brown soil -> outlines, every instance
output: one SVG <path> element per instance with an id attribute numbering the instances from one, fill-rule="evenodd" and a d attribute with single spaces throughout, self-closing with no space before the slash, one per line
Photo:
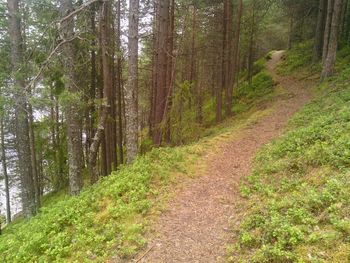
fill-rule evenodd
<path id="1" fill-rule="evenodd" d="M 308 88 L 314 85 L 312 81 L 305 80 L 301 81 L 291 77 L 278 76 L 274 70 L 276 65 L 281 59 L 283 52 L 279 51 L 274 53 L 267 67 L 276 82 L 288 91 L 288 96 L 280 96 L 274 104 L 274 111 L 269 115 L 262 118 L 257 122 L 242 130 L 240 136 L 221 146 L 219 152 L 209 157 L 206 161 L 208 165 L 206 170 L 199 176 L 189 180 L 178 191 L 169 206 L 168 210 L 161 215 L 156 225 L 156 235 L 149 243 L 148 248 L 144 252 L 143 256 L 139 255 L 137 262 L 163 263 L 178 262 L 188 263 L 193 262 L 225 262 L 225 245 L 229 243 L 231 235 L 230 230 L 230 222 L 239 220 L 237 206 L 240 202 L 239 189 L 239 184 L 242 178 L 250 173 L 251 169 L 252 158 L 260 147 L 269 142 L 283 131 L 283 127 L 291 116 L 311 98 Z"/>

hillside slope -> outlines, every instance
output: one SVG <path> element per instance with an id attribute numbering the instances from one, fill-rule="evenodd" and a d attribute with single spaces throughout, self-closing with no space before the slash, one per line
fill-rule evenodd
<path id="1" fill-rule="evenodd" d="M 280 138 L 261 150 L 255 159 L 253 171 L 245 185 L 241 187 L 242 196 L 246 197 L 245 214 L 242 223 L 234 228 L 236 232 L 233 244 L 229 250 L 230 262 L 350 262 L 350 216 L 350 98 L 349 67 L 344 61 L 349 61 L 349 52 L 342 50 L 339 54 L 337 66 L 338 75 L 317 87 L 315 99 L 305 107 L 290 121 L 287 132 Z M 297 76 L 304 79 L 313 75 L 310 70 L 318 68 L 309 64 L 311 51 L 308 45 L 303 45 L 288 53 L 285 61 L 281 66 L 279 71 Z"/>
<path id="2" fill-rule="evenodd" d="M 176 187 L 204 166 L 207 154 L 215 154 L 217 147 L 221 145 L 244 128 L 268 114 L 272 109 L 260 106 L 270 102 L 276 95 L 271 77 L 266 74 L 261 66 L 256 71 L 258 75 L 254 77 L 252 86 L 245 85 L 246 89 L 235 96 L 239 108 L 234 108 L 235 116 L 218 125 L 207 128 L 201 133 L 197 131 L 202 139 L 195 143 L 179 147 L 154 149 L 139 157 L 132 165 L 123 167 L 108 177 L 104 178 L 94 186 L 88 187 L 77 197 L 69 197 L 63 193 L 53 193 L 45 197 L 44 205 L 39 214 L 30 220 L 22 220 L 12 223 L 4 229 L 3 233 L 0 237 L 0 262 L 104 262 L 111 258 L 115 260 L 128 260 L 147 244 L 146 234 L 155 218 L 161 213 L 164 206 Z M 261 60 L 259 64 L 264 64 L 265 60 Z M 259 89 L 259 93 L 255 93 L 255 89 Z"/>
<path id="3" fill-rule="evenodd" d="M 289 77 L 279 77 L 275 71 L 275 67 L 280 61 L 283 51 L 272 52 L 272 58 L 267 64 L 267 70 L 279 84 L 276 88 L 284 91 L 274 98 L 274 103 L 260 106 L 269 108 L 269 114 L 241 130 L 219 148 L 219 152 L 208 157 L 205 162 L 207 163 L 206 169 L 197 172 L 199 176 L 191 181 L 185 183 L 183 187 L 177 191 L 175 196 L 167 210 L 160 218 L 155 227 L 155 233 L 148 247 L 147 253 L 140 262 L 208 262 L 225 261 L 225 245 L 230 241 L 229 222 L 238 215 L 238 207 L 241 201 L 239 195 L 240 180 L 250 173 L 252 159 L 259 148 L 280 134 L 285 124 L 292 115 L 310 99 L 309 88 L 313 85 L 314 81 L 299 81 Z"/>

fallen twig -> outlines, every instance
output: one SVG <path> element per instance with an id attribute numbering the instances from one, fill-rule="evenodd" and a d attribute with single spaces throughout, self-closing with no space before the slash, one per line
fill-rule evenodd
<path id="1" fill-rule="evenodd" d="M 134 261 L 136 263 L 141 261 L 150 251 L 154 248 L 155 244 L 149 248 L 143 255 Z"/>

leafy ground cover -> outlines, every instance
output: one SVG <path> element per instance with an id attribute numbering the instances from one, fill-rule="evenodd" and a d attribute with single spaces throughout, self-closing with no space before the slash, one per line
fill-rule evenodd
<path id="1" fill-rule="evenodd" d="M 0 238 L 0 261 L 7 262 L 104 262 L 112 257 L 129 258 L 146 245 L 145 234 L 150 227 L 152 221 L 161 211 L 173 187 L 184 178 L 195 174 L 192 168 L 198 169 L 201 155 L 207 152 L 213 152 L 216 146 L 221 142 L 228 139 L 243 127 L 269 113 L 269 109 L 261 109 L 252 106 L 236 113 L 234 118 L 228 119 L 219 125 L 204 129 L 201 135 L 202 139 L 195 143 L 179 147 L 154 149 L 139 157 L 132 165 L 123 167 L 118 171 L 103 179 L 98 184 L 86 188 L 78 197 L 69 197 L 63 191 L 46 196 L 43 201 L 44 205 L 38 215 L 29 220 L 19 220 L 7 226 Z M 251 105 L 271 99 L 274 93 L 272 80 L 261 70 L 254 78 L 252 86 L 245 86 L 245 90 L 240 91 L 241 104 L 247 103 Z M 261 92 L 259 96 L 252 96 L 253 90 Z M 270 97 L 262 95 L 268 93 Z M 261 82 L 265 85 L 260 87 Z"/>
<path id="2" fill-rule="evenodd" d="M 346 56 L 340 55 L 348 51 L 340 51 L 337 67 L 338 72 L 337 76 L 320 85 L 316 91 L 316 98 L 299 112 L 290 122 L 288 129 L 284 135 L 261 150 L 256 157 L 253 171 L 246 182 L 241 187 L 242 196 L 247 199 L 246 209 L 247 214 L 239 226 L 235 230 L 235 244 L 229 247 L 229 261 L 235 262 L 350 262 L 350 126 L 350 84 L 348 75 L 349 69 L 345 62 Z M 307 43 L 286 54 L 285 62 L 280 65 L 280 72 L 286 74 L 294 72 L 302 67 L 310 69 L 309 60 L 305 59 L 305 54 L 310 53 Z"/>

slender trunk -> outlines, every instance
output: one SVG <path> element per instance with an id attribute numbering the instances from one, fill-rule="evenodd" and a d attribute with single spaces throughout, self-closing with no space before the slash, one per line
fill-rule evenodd
<path id="1" fill-rule="evenodd" d="M 154 8 L 153 28 L 152 47 L 152 84 L 150 98 L 150 102 L 151 108 L 150 106 L 149 123 L 149 134 L 152 139 L 153 137 L 153 131 L 155 128 L 155 118 L 157 91 L 157 63 L 158 59 L 157 46 L 158 35 L 157 31 L 158 19 L 157 15 L 158 13 L 156 4 L 155 3 Z"/>
<path id="2" fill-rule="evenodd" d="M 229 42 L 230 40 L 229 49 L 229 58 L 228 56 L 229 63 L 227 71 L 228 76 L 228 80 L 227 85 L 225 92 L 225 110 L 226 116 L 232 116 L 233 92 L 233 88 L 235 80 L 235 75 L 237 60 L 238 49 L 239 47 L 240 29 L 241 19 L 243 6 L 242 0 L 238 0 L 237 13 L 236 28 L 234 36 L 233 33 L 233 5 L 230 1 L 229 26 Z"/>
<path id="3" fill-rule="evenodd" d="M 87 121 L 88 121 L 87 126 L 87 132 L 88 136 L 87 139 L 88 151 L 91 146 L 93 138 L 92 138 L 95 131 L 94 125 L 95 123 L 94 116 L 95 112 L 95 108 L 96 88 L 97 71 L 96 64 L 96 42 L 95 38 L 93 38 L 91 43 L 90 58 L 91 67 L 90 78 L 89 102 Z M 96 9 L 95 5 L 92 5 L 91 10 L 90 24 L 91 28 L 91 32 L 94 36 L 97 34 L 96 30 L 96 26 L 95 17 Z"/>
<path id="4" fill-rule="evenodd" d="M 232 107 L 233 101 L 233 88 L 237 78 L 237 75 L 239 71 L 239 49 L 240 39 L 241 25 L 243 10 L 243 0 L 238 0 L 237 12 L 236 29 L 234 38 L 233 55 L 233 68 L 231 73 L 233 77 L 232 78 L 232 82 L 230 83 L 229 96 L 229 100 L 228 104 Z"/>
<path id="5" fill-rule="evenodd" d="M 6 222 L 9 223 L 11 222 L 11 214 L 10 195 L 10 190 L 8 173 L 7 166 L 7 162 L 5 145 L 4 124 L 2 117 L 0 120 L 0 137 L 1 157 L 2 167 L 4 178 L 5 184 L 5 188 L 6 208 Z"/>
<path id="6" fill-rule="evenodd" d="M 325 22 L 327 5 L 327 1 L 325 0 L 320 0 L 319 4 L 317 21 L 316 34 L 315 32 L 314 48 L 313 61 L 315 62 L 322 58 L 323 43 L 324 39 Z"/>
<path id="7" fill-rule="evenodd" d="M 33 179 L 35 191 L 36 207 L 38 213 L 38 210 L 41 205 L 40 186 L 38 178 L 37 161 L 36 154 L 35 139 L 33 123 L 34 123 L 33 113 L 32 106 L 28 104 L 29 130 L 30 147 L 31 153 L 31 162 Z"/>
<path id="8" fill-rule="evenodd" d="M 346 16 L 345 23 L 345 28 L 344 32 L 345 36 L 344 35 L 345 40 L 348 45 L 350 44 L 350 4 L 348 4 L 347 7 L 346 13 L 345 18 Z"/>
<path id="9" fill-rule="evenodd" d="M 252 84 L 254 60 L 254 46 L 255 28 L 255 10 L 253 7 L 252 14 L 252 18 L 250 32 L 249 40 L 249 44 L 248 63 L 248 81 L 250 85 Z"/>
<path id="10" fill-rule="evenodd" d="M 27 92 L 25 89 L 25 81 L 22 74 L 18 74 L 20 73 L 23 61 L 23 42 L 21 32 L 21 20 L 19 10 L 19 0 L 8 0 L 9 22 L 9 32 L 11 44 L 11 57 L 12 69 L 14 73 L 14 91 L 15 95 L 16 135 L 16 148 L 18 156 L 18 163 L 21 182 L 21 196 L 24 216 L 28 218 L 36 214 L 35 191 L 31 163 L 31 156 L 29 132 L 29 128 L 27 106 Z"/>
<path id="11" fill-rule="evenodd" d="M 196 34 L 196 22 L 197 10 L 196 6 L 192 6 L 193 9 L 192 14 L 192 28 L 191 47 L 191 54 L 190 73 L 190 81 L 192 86 L 196 80 L 195 81 L 196 75 L 195 77 L 196 70 L 196 66 L 195 68 L 196 62 L 196 44 L 195 40 Z"/>
<path id="12" fill-rule="evenodd" d="M 321 75 L 322 79 L 326 78 L 332 75 L 334 70 L 338 43 L 338 36 L 341 12 L 342 2 L 342 0 L 334 0 L 334 5 L 332 19 L 330 34 L 328 48 L 328 50 L 323 67 L 322 73 Z"/>
<path id="13" fill-rule="evenodd" d="M 222 85 L 218 86 L 218 89 L 216 97 L 216 122 L 221 122 L 222 120 L 222 103 L 223 105 L 222 98 L 223 92 L 226 88 L 227 78 L 227 64 L 228 62 L 227 57 L 228 37 L 228 31 L 229 9 L 229 0 L 224 0 L 223 17 L 223 33 L 222 44 L 221 57 L 222 55 L 221 62 L 221 84 Z"/>
<path id="14" fill-rule="evenodd" d="M 65 104 L 65 111 L 67 126 L 68 152 L 69 180 L 70 195 L 78 195 L 83 185 L 82 174 L 82 152 L 81 129 L 82 125 L 81 116 L 81 110 L 78 103 L 79 89 L 77 86 L 77 79 L 75 68 L 76 53 L 73 41 L 74 35 L 74 18 L 72 17 L 62 22 L 60 26 L 62 39 L 68 42 L 63 46 L 64 58 L 64 64 L 65 74 L 67 78 L 65 84 L 68 91 L 74 100 Z M 61 0 L 61 17 L 65 17 L 74 10 L 72 0 Z"/>
<path id="15" fill-rule="evenodd" d="M 125 97 L 126 103 L 126 162 L 130 163 L 136 158 L 138 150 L 138 35 L 139 13 L 139 0 L 130 0 L 129 3 L 130 7 L 129 16 L 129 25 L 128 48 L 129 59 L 128 74 L 128 78 Z"/>
<path id="16" fill-rule="evenodd" d="M 167 41 L 169 29 L 169 14 L 170 0 L 157 0 L 157 43 L 156 50 L 157 54 L 156 59 L 155 82 L 156 84 L 154 97 L 154 118 L 153 123 L 154 125 L 152 133 L 153 138 L 153 142 L 156 146 L 160 146 L 162 139 L 162 128 L 163 120 L 168 92 L 169 87 L 167 87 L 167 68 L 168 64 L 167 61 L 168 57 L 167 50 Z"/>
<path id="17" fill-rule="evenodd" d="M 197 106 L 196 117 L 196 121 L 200 124 L 204 123 L 203 122 L 203 100 L 202 87 L 202 83 L 200 82 L 201 76 L 202 67 L 201 66 L 200 60 L 197 60 L 197 67 L 196 65 L 197 71 L 197 80 L 195 83 L 196 92 L 197 96 Z"/>
<path id="18" fill-rule="evenodd" d="M 348 0 L 342 0 L 341 15 L 340 19 L 339 32 L 339 38 L 343 38 L 345 34 L 345 29 L 346 15 L 348 4 Z"/>
<path id="19" fill-rule="evenodd" d="M 56 189 L 61 189 L 67 185 L 67 182 L 65 177 L 64 174 L 63 168 L 65 164 L 65 160 L 62 147 L 59 147 L 61 143 L 60 119 L 60 115 L 59 100 L 58 95 L 54 95 L 55 103 L 55 108 L 54 112 L 55 116 L 54 128 L 55 132 L 55 140 L 54 149 L 58 149 L 56 151 L 57 170 L 57 174 L 56 176 L 58 177 L 57 184 L 55 184 L 59 187 Z M 43 190 L 42 188 L 41 191 Z"/>
<path id="20" fill-rule="evenodd" d="M 100 116 L 97 129 L 89 149 L 89 162 L 88 160 L 89 165 L 90 179 L 92 184 L 93 184 L 98 181 L 99 173 L 97 163 L 97 161 L 98 153 L 101 142 L 103 138 L 104 132 L 105 127 L 108 113 L 106 108 L 103 108 L 103 110 L 100 114 Z"/>
<path id="21" fill-rule="evenodd" d="M 294 28 L 294 18 L 293 13 L 290 17 L 289 28 L 289 32 L 288 47 L 289 51 L 291 49 L 293 45 L 293 42 L 294 38 L 293 40 Z"/>
<path id="22" fill-rule="evenodd" d="M 121 81 L 122 75 L 122 67 L 121 34 L 121 5 L 120 0 L 118 0 L 117 7 L 117 44 L 116 42 L 117 48 L 117 71 L 116 75 L 117 95 L 117 100 L 118 128 L 118 134 L 117 141 L 119 153 L 119 156 L 120 164 L 123 164 L 124 160 L 123 145 L 123 136 L 122 105 L 122 85 Z"/>
<path id="23" fill-rule="evenodd" d="M 168 58 L 167 73 L 167 86 L 169 91 L 168 92 L 165 112 L 165 116 L 164 117 L 166 121 L 165 139 L 167 143 L 171 143 L 171 116 L 170 112 L 171 112 L 173 92 L 173 87 L 175 76 L 175 68 L 174 45 L 175 22 L 175 0 L 171 0 L 170 14 L 169 23 L 168 50 L 168 54 L 169 54 Z"/>
<path id="24" fill-rule="evenodd" d="M 113 132 L 113 128 L 115 120 L 115 116 L 113 114 L 114 110 L 113 85 L 111 73 L 111 55 L 112 51 L 110 47 L 111 41 L 110 36 L 111 32 L 110 23 L 110 1 L 106 1 L 101 5 L 100 30 L 101 37 L 100 40 L 102 61 L 103 91 L 103 96 L 105 99 L 105 105 L 102 106 L 107 108 L 107 112 L 108 114 L 106 122 L 104 131 L 104 135 L 106 151 L 106 169 L 107 175 L 111 173 L 116 167 L 116 157 L 115 136 Z"/>
<path id="25" fill-rule="evenodd" d="M 331 28 L 332 21 L 333 7 L 334 0 L 328 0 L 327 7 L 327 16 L 325 26 L 324 37 L 323 44 L 322 59 L 322 63 L 324 63 L 328 52 L 329 43 Z"/>

